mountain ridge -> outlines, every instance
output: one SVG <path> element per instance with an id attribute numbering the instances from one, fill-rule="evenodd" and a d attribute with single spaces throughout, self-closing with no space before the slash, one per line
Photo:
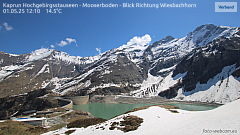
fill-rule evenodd
<path id="1" fill-rule="evenodd" d="M 226 39 L 237 40 L 239 37 L 239 27 L 217 26 L 210 24 L 206 24 L 198 27 L 183 38 L 174 38 L 168 35 L 167 37 L 155 42 L 151 45 L 144 44 L 152 39 L 146 35 L 142 37 L 145 41 L 141 43 L 130 41 L 127 45 L 123 45 L 119 47 L 105 52 L 95 56 L 86 57 L 74 56 L 69 56 L 67 53 L 58 51 L 53 49 L 47 49 L 43 48 L 35 51 L 30 54 L 14 55 L 1 52 L 0 55 L 1 68 L 0 75 L 1 79 L 0 84 L 2 87 L 0 91 L 4 91 L 11 95 L 9 92 L 15 89 L 19 89 L 26 93 L 30 89 L 49 88 L 54 92 L 63 96 L 86 95 L 86 94 L 93 95 L 98 93 L 109 94 L 124 93 L 139 97 L 146 96 L 156 96 L 161 95 L 159 93 L 175 85 L 180 79 L 175 80 L 170 78 L 176 78 L 176 68 L 178 69 L 178 64 L 188 57 L 195 57 L 196 50 L 209 44 L 218 39 Z M 9 88 L 8 87 L 12 81 L 17 81 L 16 86 Z M 237 39 L 231 39 L 231 37 L 235 37 Z M 173 81 L 166 82 L 169 79 Z M 118 88 L 117 92 L 113 90 Z M 21 81 L 25 78 L 25 82 Z M 224 67 L 218 67 L 221 69 Z"/>

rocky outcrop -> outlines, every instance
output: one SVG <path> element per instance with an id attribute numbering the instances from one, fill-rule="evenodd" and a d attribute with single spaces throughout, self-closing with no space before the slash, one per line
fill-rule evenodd
<path id="1" fill-rule="evenodd" d="M 169 99 L 176 97 L 178 93 L 178 90 L 182 87 L 182 83 L 179 79 L 178 82 L 174 85 L 172 86 L 168 89 L 159 93 L 158 96 L 159 96 Z"/>
<path id="2" fill-rule="evenodd" d="M 40 49 L 28 54 L 16 55 L 0 52 L 0 68 L 1 72 L 0 77 L 0 97 L 5 97 L 7 96 L 23 94 L 31 91 L 32 90 L 37 90 L 43 88 L 50 87 L 56 87 L 51 82 L 51 78 L 71 78 L 79 74 L 84 66 L 84 64 L 77 60 L 74 62 L 69 62 L 67 58 L 63 59 L 64 57 L 61 60 L 57 55 L 64 55 L 59 52 L 55 50 L 44 49 Z"/>
<path id="3" fill-rule="evenodd" d="M 25 111 L 35 110 L 39 111 L 44 109 L 49 108 L 57 107 L 58 105 L 58 104 L 57 100 L 50 100 L 43 98 L 37 98 L 46 94 L 46 90 L 44 89 L 40 89 L 42 90 L 37 90 L 27 93 L 29 94 L 24 95 L 16 96 L 1 98 L 0 101 L 0 119 L 4 119 L 8 118 L 13 115 L 19 115 L 23 113 Z"/>
<path id="4" fill-rule="evenodd" d="M 196 88 L 196 85 L 199 81 L 201 85 L 202 84 L 207 83 L 207 81 L 211 78 L 212 78 L 222 71 L 223 68 L 234 64 L 238 67 L 240 63 L 240 38 L 238 37 L 235 37 L 231 38 L 224 38 L 215 40 L 211 43 L 205 47 L 202 47 L 196 50 L 196 52 L 191 55 L 187 57 L 179 63 L 173 73 L 173 77 L 180 73 L 184 73 L 187 72 L 186 76 L 183 78 L 182 82 L 183 88 L 184 86 L 184 91 L 191 91 Z M 233 74 L 229 74 L 228 76 L 232 75 L 236 76 L 240 75 L 239 74 L 237 69 Z M 225 78 L 218 78 L 223 80 Z"/>

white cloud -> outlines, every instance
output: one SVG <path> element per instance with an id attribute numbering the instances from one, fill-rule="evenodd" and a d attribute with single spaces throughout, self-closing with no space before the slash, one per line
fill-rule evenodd
<path id="1" fill-rule="evenodd" d="M 65 38 L 67 39 L 63 40 L 58 44 L 55 44 L 61 47 L 63 47 L 67 45 L 70 45 L 73 41 L 75 43 L 77 47 L 78 47 L 76 39 L 70 38 Z M 51 45 L 51 47 L 52 47 L 52 46 Z"/>
<path id="2" fill-rule="evenodd" d="M 78 46 L 76 40 L 77 39 L 70 38 L 66 38 L 66 39 L 69 43 L 70 45 L 73 41 L 76 45 L 77 46 Z"/>
<path id="3" fill-rule="evenodd" d="M 133 44 L 144 45 L 149 44 L 151 42 L 151 38 L 149 34 L 147 34 L 141 37 L 138 37 L 136 36 L 131 39 L 130 40 L 127 44 L 128 45 L 135 45 Z"/>
<path id="4" fill-rule="evenodd" d="M 67 42 L 62 40 L 58 45 L 57 43 L 57 45 L 62 47 L 68 45 L 68 43 Z"/>
<path id="5" fill-rule="evenodd" d="M 53 45 L 51 45 L 51 48 L 55 48 L 55 46 Z"/>
<path id="6" fill-rule="evenodd" d="M 96 48 L 96 52 L 97 50 L 100 56 L 101 53 L 101 48 Z"/>
<path id="7" fill-rule="evenodd" d="M 13 27 L 8 24 L 9 23 L 4 22 L 3 24 L 4 28 L 6 31 L 10 31 L 13 30 Z"/>
<path id="8" fill-rule="evenodd" d="M 76 40 L 71 38 L 66 38 L 66 39 L 69 43 L 70 45 L 72 42 L 76 42 Z"/>

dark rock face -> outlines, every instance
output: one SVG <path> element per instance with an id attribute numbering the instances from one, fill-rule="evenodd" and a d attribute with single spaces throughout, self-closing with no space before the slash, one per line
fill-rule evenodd
<path id="1" fill-rule="evenodd" d="M 191 57 L 187 57 L 179 63 L 173 73 L 173 77 L 180 73 L 184 73 L 187 72 L 186 76 L 183 78 L 182 82 L 185 91 L 191 91 L 196 88 L 197 81 L 201 84 L 207 83 L 208 80 L 216 75 L 221 72 L 224 67 L 229 66 L 234 64 L 239 65 L 240 63 L 240 38 L 234 37 L 230 39 L 225 38 L 214 40 L 214 41 L 205 47 L 202 47 L 196 50 L 196 52 Z M 238 70 L 236 70 L 233 75 L 238 76 Z M 231 75 L 230 73 L 229 76 Z"/>
<path id="2" fill-rule="evenodd" d="M 169 68 L 180 62 L 182 59 L 183 58 L 178 58 L 174 59 L 164 60 L 165 59 L 158 61 L 158 62 L 152 70 L 150 70 L 150 73 L 155 76 L 160 76 L 165 77 L 171 72 L 173 71 L 171 70 L 170 70 L 163 72 L 159 73 L 160 70 L 163 69 Z"/>
<path id="3" fill-rule="evenodd" d="M 1 62 L 0 62 L 2 67 L 10 65 L 22 65 L 25 63 L 23 62 L 26 55 L 27 54 L 19 55 L 13 55 L 3 52 L 0 51 L 0 58 Z"/>
<path id="4" fill-rule="evenodd" d="M 42 90 L 37 90 L 27 93 L 29 94 L 13 97 L 9 97 L 1 98 L 0 101 L 0 119 L 6 119 L 8 118 L 15 113 L 18 115 L 22 114 L 22 112 L 31 110 L 35 110 L 39 111 L 44 109 L 49 108 L 57 107 L 58 105 L 58 104 L 57 100 L 51 100 L 40 98 L 37 97 L 42 96 L 46 94 L 46 90 L 44 89 L 40 89 Z"/>
<path id="5" fill-rule="evenodd" d="M 158 41 L 154 42 L 152 46 L 153 46 L 153 47 L 163 43 L 166 43 L 172 41 L 174 38 L 175 40 L 175 38 L 169 35 L 169 36 L 166 37 Z"/>
<path id="6" fill-rule="evenodd" d="M 178 90 L 182 87 L 182 83 L 179 79 L 178 83 L 177 83 L 173 86 L 166 90 L 159 93 L 158 96 L 164 97 L 168 99 L 170 99 L 176 97 L 178 93 Z"/>
<path id="7" fill-rule="evenodd" d="M 233 76 L 239 78 L 240 76 L 240 68 L 236 69 L 232 74 Z"/>
<path id="8" fill-rule="evenodd" d="M 160 76 L 164 77 L 168 75 L 171 71 L 171 70 L 164 72 L 158 72 L 162 69 L 169 68 L 173 66 L 179 62 L 180 62 L 182 58 L 177 56 L 178 55 L 173 54 L 173 52 L 177 51 L 179 48 L 180 47 L 176 45 L 174 46 L 162 48 L 158 50 L 157 49 L 157 54 L 153 55 L 155 54 L 151 51 L 156 47 L 160 46 L 163 44 L 170 42 L 175 39 L 171 36 L 168 36 L 160 40 L 155 42 L 146 49 L 144 53 L 143 58 L 144 59 L 143 63 L 140 64 L 143 65 L 144 69 L 151 69 L 149 73 L 155 76 Z M 146 58 L 149 56 L 150 56 L 154 59 L 150 61 Z M 168 57 L 174 57 L 170 59 L 164 59 Z M 155 61 L 156 61 L 157 59 L 157 62 L 152 62 Z"/>

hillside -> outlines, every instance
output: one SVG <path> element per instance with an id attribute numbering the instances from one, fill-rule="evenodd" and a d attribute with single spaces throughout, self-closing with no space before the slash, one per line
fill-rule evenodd
<path id="1" fill-rule="evenodd" d="M 183 38 L 175 38 L 168 36 L 150 45 L 146 43 L 152 40 L 148 34 L 140 38 L 146 42 L 134 42 L 131 39 L 127 44 L 100 54 L 96 56 L 86 57 L 74 56 L 70 56 L 66 53 L 51 49 L 43 49 L 36 50 L 29 54 L 16 55 L 3 52 L 0 53 L 0 64 L 1 68 L 0 73 L 0 94 L 2 97 L 27 93 L 32 90 L 44 88 L 50 89 L 56 94 L 64 96 L 90 95 L 91 98 L 93 95 L 120 94 L 137 97 L 144 97 L 159 96 L 181 100 L 195 100 L 205 102 L 213 102 L 224 103 L 233 101 L 239 97 L 239 88 L 240 84 L 239 79 L 239 41 L 240 35 L 238 27 L 218 26 L 211 24 L 207 24 L 198 27 Z M 215 86 L 219 85 L 219 91 Z M 203 93 L 211 93 L 211 95 Z"/>

